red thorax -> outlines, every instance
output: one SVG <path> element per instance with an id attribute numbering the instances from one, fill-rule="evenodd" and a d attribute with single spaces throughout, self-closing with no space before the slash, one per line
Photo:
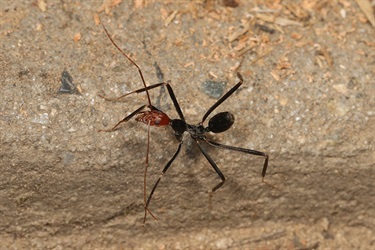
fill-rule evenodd
<path id="1" fill-rule="evenodd" d="M 136 121 L 146 123 L 144 124 L 148 124 L 151 126 L 166 126 L 170 124 L 170 119 L 166 114 L 161 111 L 157 110 L 152 110 L 148 111 L 140 112 L 136 118 Z"/>

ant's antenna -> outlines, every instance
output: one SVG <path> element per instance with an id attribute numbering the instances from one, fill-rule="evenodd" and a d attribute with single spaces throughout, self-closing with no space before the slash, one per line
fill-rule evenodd
<path id="1" fill-rule="evenodd" d="M 139 66 L 120 48 L 119 47 L 113 40 L 103 23 L 101 21 L 101 24 L 107 35 L 110 40 L 115 47 L 137 68 L 143 83 L 144 87 L 147 88 L 147 86 L 144 79 L 142 72 Z M 146 94 L 148 99 L 148 105 L 151 109 L 152 106 L 151 101 L 148 90 L 146 90 Z"/>

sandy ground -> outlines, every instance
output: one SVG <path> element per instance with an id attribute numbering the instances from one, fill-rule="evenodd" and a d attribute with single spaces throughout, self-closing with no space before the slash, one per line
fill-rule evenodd
<path id="1" fill-rule="evenodd" d="M 74 1 L 66 0 L 36 1 L 4 1 L 0 2 L 0 127 L 1 152 L 0 157 L 0 249 L 327 249 L 375 249 L 374 124 L 375 118 L 375 31 L 355 1 L 239 1 L 239 6 L 230 1 L 107 1 Z M 236 71 L 244 77 L 244 85 L 214 112 L 229 111 L 235 115 L 236 122 L 230 130 L 209 137 L 220 143 L 263 151 L 271 156 L 264 184 L 261 175 L 264 158 L 203 145 L 227 178 L 227 182 L 211 197 L 207 192 L 221 181 L 193 142 L 186 136 L 182 151 L 160 183 L 150 206 L 158 221 L 149 217 L 143 227 L 143 179 L 147 140 L 147 126 L 133 119 L 113 133 L 96 132 L 100 129 L 107 129 L 148 101 L 143 93 L 125 97 L 121 102 L 111 102 L 98 97 L 100 93 L 113 97 L 143 87 L 137 71 L 113 46 L 100 25 L 99 16 L 118 45 L 138 63 L 148 85 L 169 79 L 188 123 L 195 124 L 200 122 L 205 111 L 223 94 L 238 82 Z M 152 127 L 151 132 L 148 192 L 179 145 L 170 128 Z M 178 117 L 165 89 L 150 90 L 152 103 L 173 118 Z M 64 69 L 71 75 L 79 94 L 58 94 Z"/>

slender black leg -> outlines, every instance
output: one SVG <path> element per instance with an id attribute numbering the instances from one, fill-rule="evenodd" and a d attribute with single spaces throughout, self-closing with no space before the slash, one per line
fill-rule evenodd
<path id="1" fill-rule="evenodd" d="M 239 147 L 235 147 L 217 143 L 206 138 L 202 139 L 211 145 L 220 148 L 231 150 L 245 153 L 255 155 L 261 156 L 265 157 L 265 160 L 264 165 L 262 171 L 262 175 L 263 179 L 264 179 L 268 165 L 268 160 L 269 156 L 266 153 L 250 149 L 241 148 Z"/>
<path id="2" fill-rule="evenodd" d="M 103 129 L 97 131 L 99 132 L 111 132 L 117 130 L 118 126 L 123 123 L 128 121 L 129 120 L 135 115 L 141 112 L 147 105 L 144 105 L 142 106 L 136 110 L 126 117 L 120 121 L 114 126 L 110 129 L 106 130 Z"/>
<path id="3" fill-rule="evenodd" d="M 127 95 L 133 93 L 139 93 L 148 90 L 165 85 L 166 86 L 171 99 L 178 114 L 181 120 L 185 121 L 185 119 L 181 109 L 178 102 L 176 98 L 173 90 L 170 84 L 170 81 L 166 82 L 168 83 L 160 83 L 149 86 L 148 87 L 139 89 L 135 91 L 131 92 L 125 95 Z"/>
<path id="4" fill-rule="evenodd" d="M 173 90 L 171 86 L 169 80 L 168 82 L 164 82 L 148 86 L 148 87 L 138 89 L 134 91 L 130 92 L 118 97 L 113 98 L 109 98 L 99 94 L 98 96 L 106 100 L 113 101 L 117 101 L 122 98 L 134 93 L 139 93 L 153 89 L 158 87 L 165 86 L 166 86 L 171 99 L 178 114 L 181 120 L 185 120 L 184 116 L 178 102 L 176 98 Z M 158 109 L 151 105 L 150 108 L 153 107 L 154 109 Z"/>
<path id="5" fill-rule="evenodd" d="M 222 182 L 215 186 L 212 190 L 212 192 L 214 192 L 220 188 L 221 187 L 222 187 L 225 182 L 225 178 L 223 174 L 216 164 L 208 154 L 205 150 L 200 144 L 198 140 L 196 140 L 197 144 L 198 145 L 200 150 L 208 161 L 209 161 L 210 165 L 214 168 L 215 172 L 218 174 L 222 181 Z"/>
<path id="6" fill-rule="evenodd" d="M 172 88 L 168 82 L 166 85 L 166 86 L 168 90 L 170 96 L 173 102 L 175 108 L 181 120 L 185 121 L 185 119 L 178 102 L 176 98 Z"/>
<path id="7" fill-rule="evenodd" d="M 102 26 L 106 34 L 110 40 L 113 45 L 124 55 L 138 70 L 140 77 L 141 77 L 144 88 L 139 90 L 135 91 L 137 93 L 145 91 L 147 95 L 149 107 L 151 107 L 152 106 L 150 97 L 148 91 L 150 89 L 165 85 L 165 83 L 161 83 L 153 85 L 148 87 L 145 82 L 142 72 L 140 68 L 123 50 L 116 44 L 107 30 L 103 23 L 102 22 Z M 183 121 L 184 117 L 171 87 L 170 87 L 168 83 L 167 84 L 167 88 L 175 107 L 178 114 Z M 114 98 L 117 99 L 117 100 L 131 93 L 122 96 L 118 98 Z"/>
<path id="8" fill-rule="evenodd" d="M 106 100 L 111 101 L 118 101 L 124 97 L 125 97 L 131 94 L 144 92 L 145 91 L 151 90 L 151 89 L 159 87 L 164 85 L 168 83 L 163 82 L 162 83 L 158 83 L 153 85 L 147 86 L 149 87 L 139 89 L 125 94 L 118 97 L 112 98 L 106 97 L 100 94 L 98 94 L 98 96 Z"/>
<path id="9" fill-rule="evenodd" d="M 240 82 L 239 82 L 223 96 L 210 108 L 209 109 L 203 117 L 202 120 L 202 124 L 206 119 L 211 113 L 214 110 L 222 103 L 231 95 L 243 84 L 243 79 L 242 77 L 238 72 L 237 75 L 240 80 Z"/>
<path id="10" fill-rule="evenodd" d="M 170 159 L 162 171 L 160 176 L 155 183 L 153 187 L 145 205 L 145 211 L 146 209 L 149 213 L 150 212 L 148 208 L 151 200 L 156 189 L 161 179 L 167 171 L 175 159 L 178 155 L 180 151 L 181 147 L 183 143 L 181 140 L 176 151 L 172 158 Z M 145 224 L 146 218 L 146 213 L 144 219 L 143 224 Z M 154 215 L 153 217 L 155 218 Z"/>

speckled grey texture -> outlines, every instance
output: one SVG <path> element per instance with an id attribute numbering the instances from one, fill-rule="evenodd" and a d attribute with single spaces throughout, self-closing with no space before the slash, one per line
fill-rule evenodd
<path id="1" fill-rule="evenodd" d="M 153 66 L 156 61 L 166 80 L 170 80 L 181 107 L 189 123 L 198 123 L 207 109 L 216 101 L 200 89 L 201 84 L 216 75 L 215 81 L 228 81 L 224 93 L 237 82 L 236 71 L 244 76 L 244 85 L 215 112 L 229 111 L 235 115 L 235 125 L 223 134 L 212 135 L 212 139 L 225 144 L 265 151 L 271 156 L 264 184 L 260 175 L 264 158 L 204 146 L 226 176 L 228 182 L 211 197 L 206 193 L 219 182 L 219 178 L 194 145 L 186 138 L 182 152 L 161 182 L 150 207 L 160 220 L 155 222 L 151 217 L 143 228 L 143 177 L 148 127 L 133 120 L 114 133 L 98 133 L 98 129 L 109 128 L 147 101 L 143 93 L 126 97 L 120 102 L 110 102 L 98 97 L 98 92 L 113 97 L 142 87 L 137 70 L 112 45 L 99 25 L 95 25 L 94 14 L 102 3 L 97 1 L 48 1 L 46 12 L 38 8 L 37 1 L 9 1 L 1 3 L 0 40 L 0 149 L 0 237 L 3 247 L 9 249 L 98 249 L 102 248 L 169 249 L 175 248 L 206 249 L 259 249 L 312 248 L 318 244 L 320 249 L 371 249 L 374 244 L 374 106 L 374 29 L 364 20 L 356 4 L 327 3 L 310 14 L 313 21 L 302 26 L 279 26 L 272 35 L 256 28 L 248 37 L 262 42 L 255 50 L 236 56 L 238 41 L 228 42 L 228 38 L 245 24 L 264 5 L 242 1 L 237 8 L 226 8 L 218 3 L 212 7 L 197 3 L 195 8 L 187 3 L 153 2 L 137 10 L 133 2 L 125 1 L 111 10 L 112 15 L 99 14 L 116 42 L 138 63 L 148 84 L 160 82 L 160 75 Z M 148 191 L 177 147 L 177 142 L 169 128 L 152 128 Z M 63 70 L 68 71 L 82 91 L 81 95 L 57 95 Z M 167 94 L 156 89 L 150 91 L 153 101 L 160 100 L 160 105 L 172 118 L 178 118 Z M 326 49 L 333 61 L 332 66 L 326 63 L 322 54 Z M 293 17 L 285 6 L 279 14 L 287 19 Z M 73 38 L 79 32 L 82 38 L 74 43 Z M 171 22 L 166 22 L 175 11 L 176 15 Z M 283 5 L 292 5 L 291 1 L 283 1 Z M 349 13 L 343 18 L 342 9 Z"/>

